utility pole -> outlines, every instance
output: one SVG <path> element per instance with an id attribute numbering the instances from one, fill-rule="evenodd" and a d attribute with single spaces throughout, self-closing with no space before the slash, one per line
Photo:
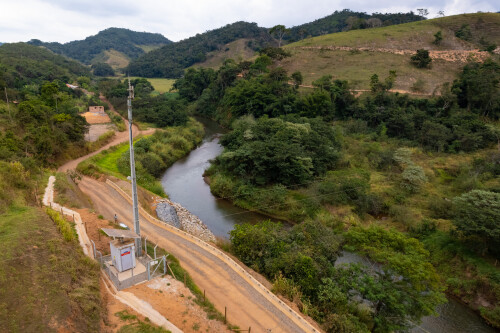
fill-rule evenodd
<path id="1" fill-rule="evenodd" d="M 12 122 L 12 118 L 10 108 L 8 96 L 7 92 L 7 88 L 5 86 L 4 89 L 6 100 L 8 110 L 9 114 L 10 121 Z"/>
<path id="2" fill-rule="evenodd" d="M 131 181 L 132 189 L 133 208 L 134 224 L 134 230 L 136 234 L 140 236 L 140 228 L 139 219 L 138 202 L 135 167 L 135 163 L 133 143 L 132 124 L 132 100 L 134 97 L 134 89 L 130 82 L 130 78 L 128 78 L 128 88 L 129 94 L 127 102 L 128 110 L 129 132 L 130 156 Z M 136 254 L 138 257 L 142 256 L 142 252 L 141 237 L 135 239 Z"/>

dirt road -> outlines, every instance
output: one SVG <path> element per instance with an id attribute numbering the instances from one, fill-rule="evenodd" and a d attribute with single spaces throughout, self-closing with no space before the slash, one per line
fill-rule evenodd
<path id="1" fill-rule="evenodd" d="M 213 302 L 218 310 L 223 312 L 226 305 L 228 310 L 228 320 L 242 328 L 252 327 L 252 332 L 305 332 L 313 330 L 293 320 L 291 315 L 283 313 L 276 305 L 261 294 L 244 278 L 223 261 L 200 246 L 180 236 L 150 222 L 141 213 L 141 235 L 148 236 L 148 240 L 155 242 L 177 257 L 183 266 L 193 278 L 196 283 L 202 290 L 206 290 L 207 297 Z M 85 177 L 79 184 L 80 188 L 91 198 L 97 211 L 107 219 L 112 219 L 115 213 L 119 215 L 119 221 L 126 224 L 132 228 L 133 222 L 130 214 L 132 210 L 131 205 L 115 190 L 105 183 Z"/>
<path id="2" fill-rule="evenodd" d="M 128 140 L 129 136 L 128 130 L 123 132 L 115 132 L 115 135 L 112 141 L 107 144 L 99 149 L 89 154 L 68 162 L 58 168 L 58 172 L 65 172 L 69 170 L 73 170 L 76 169 L 77 165 L 84 160 L 95 155 L 104 150 Z M 133 136 L 135 137 L 140 134 L 144 135 L 148 135 L 154 133 L 155 129 L 149 129 L 144 131 L 140 131 L 136 125 L 133 125 Z M 105 99 L 101 98 L 103 101 L 107 102 L 111 109 L 114 113 L 118 114 L 114 109 L 112 105 Z M 129 127 L 129 121 L 124 119 L 127 130 Z"/>

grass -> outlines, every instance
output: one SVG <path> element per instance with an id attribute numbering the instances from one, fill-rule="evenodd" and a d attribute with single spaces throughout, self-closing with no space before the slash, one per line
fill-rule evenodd
<path id="1" fill-rule="evenodd" d="M 71 327 L 76 331 L 99 331 L 101 310 L 99 287 L 99 268 L 97 264 L 84 255 L 77 242 L 64 240 L 57 227 L 42 209 L 28 206 L 10 206 L 8 211 L 0 216 L 0 249 L 3 255 L 0 273 L 0 332 L 46 332 Z M 65 233 L 72 235 L 74 230 L 63 227 Z"/>
<path id="2" fill-rule="evenodd" d="M 243 38 L 232 42 L 225 45 L 220 50 L 209 52 L 206 56 L 207 60 L 203 62 L 195 64 L 190 67 L 198 68 L 196 67 L 211 68 L 216 69 L 220 67 L 226 59 L 233 59 L 238 62 L 251 59 L 256 56 L 256 52 L 247 46 L 248 39 Z"/>
<path id="3" fill-rule="evenodd" d="M 96 63 L 101 62 L 107 63 L 115 70 L 120 68 L 124 68 L 130 63 L 130 58 L 125 54 L 113 49 L 109 50 L 106 50 L 97 55 L 92 59 L 92 63 Z"/>
<path id="4" fill-rule="evenodd" d="M 421 92 L 431 94 L 438 87 L 444 83 L 454 81 L 463 64 L 438 60 L 434 61 L 431 69 L 416 69 L 409 61 L 409 56 L 399 55 L 388 53 L 363 51 L 358 53 L 351 53 L 350 51 L 305 49 L 294 48 L 290 50 L 292 57 L 285 59 L 281 62 L 284 68 L 290 73 L 300 71 L 304 77 L 304 85 L 311 85 L 313 81 L 318 79 L 325 75 L 332 75 L 334 79 L 348 80 L 352 89 L 370 90 L 370 77 L 376 73 L 381 79 L 388 76 L 390 70 L 396 70 L 397 76 L 394 89 L 410 91 L 417 81 L 422 83 L 423 87 Z"/>
<path id="5" fill-rule="evenodd" d="M 151 83 L 155 90 L 157 92 L 161 94 L 169 92 L 172 88 L 174 83 L 176 80 L 175 79 L 157 78 L 147 78 L 147 80 Z M 131 79 L 135 79 L 140 77 L 131 77 Z"/>
<path id="6" fill-rule="evenodd" d="M 353 89 L 369 89 L 369 80 L 373 73 L 385 78 L 390 70 L 396 70 L 398 76 L 395 83 L 394 89 L 431 94 L 445 82 L 452 82 L 465 63 L 440 60 L 433 60 L 431 69 L 417 69 L 409 63 L 410 56 L 377 51 L 349 51 L 318 49 L 302 49 L 302 47 L 319 47 L 337 46 L 414 50 L 423 48 L 433 50 L 470 50 L 480 48 L 479 40 L 483 37 L 490 42 L 500 44 L 500 14 L 467 14 L 390 26 L 370 29 L 356 30 L 325 35 L 306 39 L 283 47 L 293 54 L 279 63 L 290 73 L 300 71 L 304 77 L 304 84 L 309 85 L 323 75 L 331 75 L 336 79 L 348 80 Z M 464 24 L 470 24 L 474 38 L 470 43 L 457 38 L 453 33 Z M 441 45 L 437 46 L 432 43 L 434 39 L 433 35 L 440 30 L 444 33 Z"/>
<path id="7" fill-rule="evenodd" d="M 134 315 L 131 314 L 126 310 L 118 312 L 114 314 L 121 320 L 127 322 L 131 322 L 126 325 L 122 326 L 118 331 L 120 333 L 169 333 L 172 331 L 167 330 L 162 327 L 159 327 L 151 324 L 149 318 L 146 317 L 144 322 L 140 320 Z"/>

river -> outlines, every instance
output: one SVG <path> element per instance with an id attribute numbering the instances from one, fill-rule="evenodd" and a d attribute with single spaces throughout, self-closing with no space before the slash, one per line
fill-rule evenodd
<path id="1" fill-rule="evenodd" d="M 270 218 L 263 215 L 247 211 L 233 205 L 228 201 L 214 197 L 202 176 L 210 164 L 210 160 L 216 157 L 223 151 L 219 141 L 219 136 L 226 131 L 216 123 L 210 120 L 202 118 L 197 118 L 205 127 L 205 136 L 202 143 L 188 155 L 175 163 L 164 174 L 161 181 L 164 189 L 172 201 L 177 202 L 199 217 L 215 235 L 221 238 L 228 238 L 228 232 L 233 229 L 234 225 L 246 222 L 254 223 Z M 412 333 L 424 332 L 435 333 L 451 332 L 456 333 L 493 333 L 497 331 L 489 326 L 474 312 L 465 305 L 450 297 L 447 303 L 438 308 L 439 317 L 424 317 L 421 324 L 413 329 Z M 352 253 L 344 253 L 337 262 L 356 262 L 364 264 L 370 263 L 364 258 Z"/>

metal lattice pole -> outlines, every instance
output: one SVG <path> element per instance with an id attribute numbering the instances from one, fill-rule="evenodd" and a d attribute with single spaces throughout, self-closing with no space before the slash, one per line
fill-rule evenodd
<path id="1" fill-rule="evenodd" d="M 132 185 L 133 212 L 134 220 L 134 230 L 136 234 L 140 236 L 140 231 L 139 217 L 138 204 L 137 189 L 136 180 L 135 163 L 133 143 L 132 125 L 133 127 L 132 118 L 132 100 L 134 97 L 134 90 L 130 83 L 130 78 L 128 79 L 129 89 L 128 87 L 129 94 L 127 102 L 128 110 L 129 132 L 130 156 L 131 181 Z M 141 241 L 140 237 L 135 239 L 135 244 L 136 252 L 137 256 L 142 256 L 142 250 Z"/>

